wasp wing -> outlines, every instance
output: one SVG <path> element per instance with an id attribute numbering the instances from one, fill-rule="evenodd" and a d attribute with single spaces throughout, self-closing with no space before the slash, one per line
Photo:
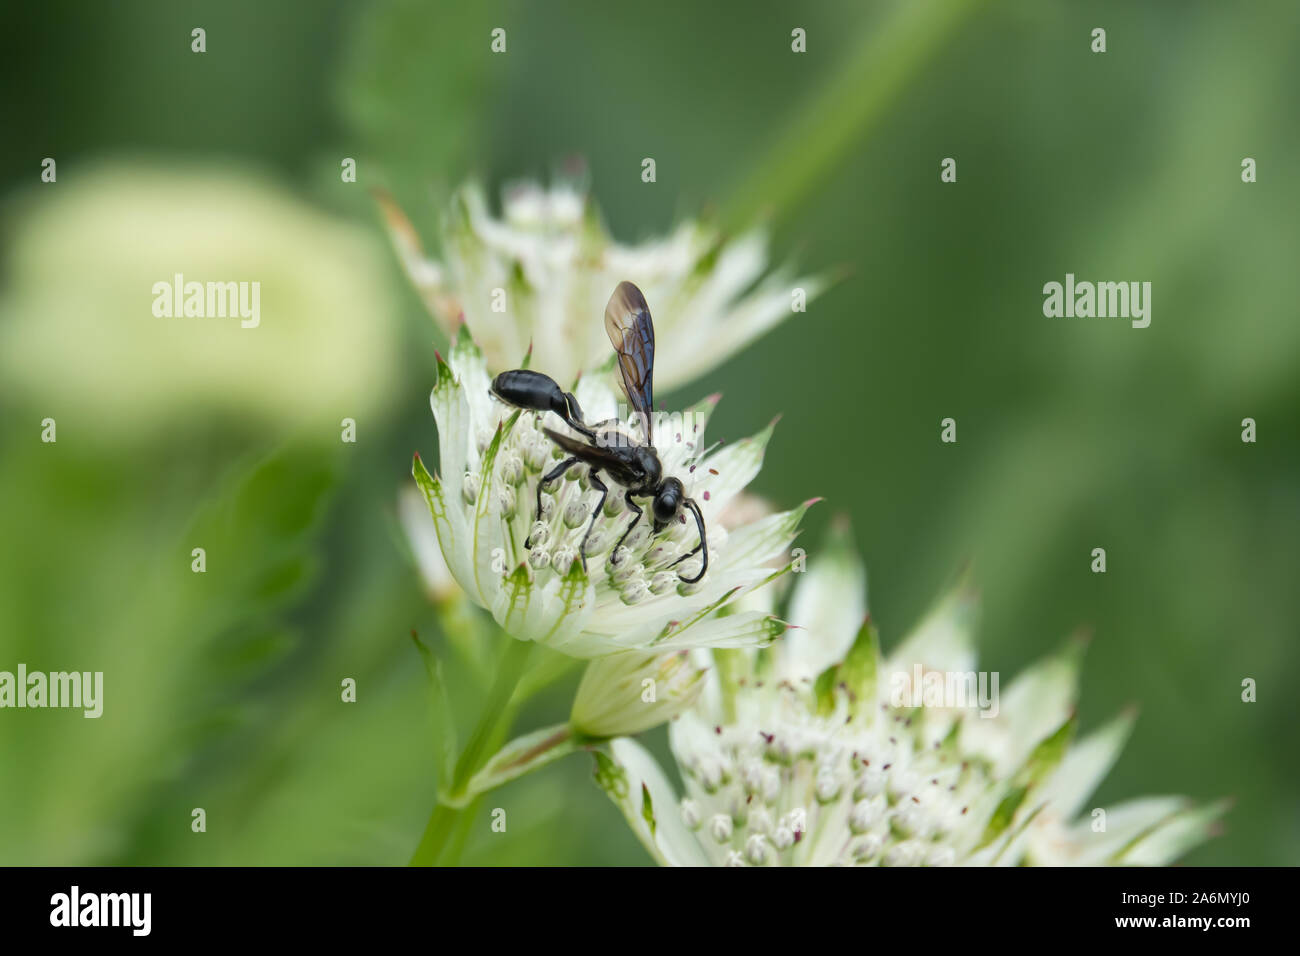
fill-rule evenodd
<path id="1" fill-rule="evenodd" d="M 566 452 L 595 467 L 621 470 L 626 467 L 626 462 L 614 451 L 605 447 L 588 443 L 548 428 L 543 428 L 546 435 L 557 445 Z"/>
<path id="2" fill-rule="evenodd" d="M 653 445 L 652 422 L 653 397 L 654 331 L 650 311 L 643 295 L 637 286 L 626 280 L 617 286 L 608 302 L 605 314 L 605 326 L 611 342 L 617 354 L 623 388 L 634 410 L 641 413 L 647 443 Z"/>

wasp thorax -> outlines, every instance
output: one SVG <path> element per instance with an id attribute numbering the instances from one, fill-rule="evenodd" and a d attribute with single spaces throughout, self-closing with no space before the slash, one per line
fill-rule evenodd
<path id="1" fill-rule="evenodd" d="M 636 462 L 643 475 L 646 487 L 657 487 L 662 479 L 662 467 L 657 455 L 652 449 L 645 447 L 638 447 L 634 453 Z M 680 489 L 680 482 L 676 482 L 679 489 Z"/>

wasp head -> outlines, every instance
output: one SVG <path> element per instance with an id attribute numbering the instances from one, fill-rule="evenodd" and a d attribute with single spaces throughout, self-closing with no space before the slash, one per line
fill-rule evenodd
<path id="1" fill-rule="evenodd" d="M 652 506 L 655 522 L 655 530 L 659 531 L 674 519 L 680 510 L 684 499 L 684 489 L 680 480 L 671 476 L 660 485 L 655 495 Z"/>

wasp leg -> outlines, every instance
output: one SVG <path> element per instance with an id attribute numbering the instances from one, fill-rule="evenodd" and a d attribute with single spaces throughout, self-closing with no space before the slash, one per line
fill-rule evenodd
<path id="1" fill-rule="evenodd" d="M 592 514 L 588 529 L 582 541 L 580 549 L 580 556 L 582 560 L 584 572 L 586 571 L 586 554 L 587 544 L 594 527 L 594 523 L 603 508 L 608 492 L 608 487 L 599 479 L 599 469 L 592 469 L 589 473 L 589 480 L 592 487 L 600 491 L 600 497 Z"/>
<path id="2" fill-rule="evenodd" d="M 538 481 L 536 496 L 537 509 L 536 516 L 537 521 L 541 521 L 542 506 L 541 497 L 544 487 L 551 482 L 558 479 L 573 465 L 580 463 L 580 459 L 575 456 L 564 460 Z M 525 542 L 525 549 L 531 548 L 531 533 Z"/>
<path id="3" fill-rule="evenodd" d="M 628 508 L 634 512 L 634 517 L 623 534 L 615 545 L 611 555 L 611 563 L 615 562 L 618 549 L 622 546 L 624 542 L 640 520 L 644 512 L 642 508 L 634 503 L 632 499 L 632 493 L 629 489 L 625 494 L 624 500 Z"/>
<path id="4" fill-rule="evenodd" d="M 686 498 L 683 505 L 691 510 L 695 518 L 700 540 L 698 545 L 691 551 L 671 563 L 668 567 L 672 567 L 697 554 L 703 552 L 702 565 L 699 574 L 692 578 L 680 578 L 684 583 L 693 584 L 702 579 L 707 570 L 708 564 L 708 554 L 704 521 L 698 505 L 692 498 Z"/>

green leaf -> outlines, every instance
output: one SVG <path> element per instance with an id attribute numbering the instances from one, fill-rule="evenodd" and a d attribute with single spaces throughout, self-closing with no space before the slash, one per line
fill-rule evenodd
<path id="1" fill-rule="evenodd" d="M 476 797 L 508 782 L 530 773 L 580 749 L 582 744 L 566 723 L 543 728 L 510 741 L 488 760 L 484 767 L 471 778 L 464 790 L 444 800 L 451 806 L 465 806 Z"/>

